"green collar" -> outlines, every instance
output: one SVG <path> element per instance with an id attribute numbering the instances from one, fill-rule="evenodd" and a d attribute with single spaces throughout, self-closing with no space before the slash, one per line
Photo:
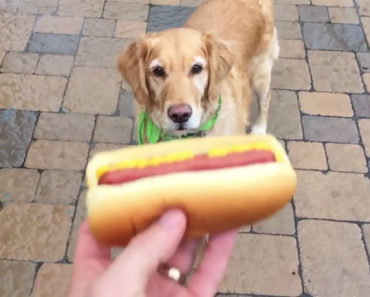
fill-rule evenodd
<path id="1" fill-rule="evenodd" d="M 158 142 L 161 140 L 168 141 L 175 140 L 181 138 L 186 138 L 193 137 L 199 135 L 199 133 L 185 135 L 180 137 L 176 137 L 165 134 L 159 127 L 155 125 L 153 121 L 144 110 L 139 117 L 138 138 L 138 142 L 140 145 L 144 145 L 145 132 L 146 130 L 146 138 L 149 143 L 153 144 Z M 222 103 L 222 98 L 220 94 L 218 107 L 211 119 L 210 119 L 199 128 L 200 132 L 203 133 L 212 129 L 214 126 L 218 118 Z"/>

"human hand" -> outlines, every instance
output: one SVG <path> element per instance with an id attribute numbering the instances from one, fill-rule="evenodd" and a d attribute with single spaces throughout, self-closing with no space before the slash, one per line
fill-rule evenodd
<path id="1" fill-rule="evenodd" d="M 91 233 L 87 221 L 83 223 L 79 233 L 76 249 L 72 280 L 69 297 L 160 297 L 213 297 L 224 274 L 237 231 L 232 231 L 217 235 L 211 237 L 202 261 L 186 287 L 157 272 L 160 264 L 165 263 L 171 267 L 176 267 L 183 273 L 189 273 L 192 267 L 196 251 L 201 240 L 188 240 L 181 243 L 186 228 L 186 217 L 180 210 L 170 210 L 160 220 L 135 237 L 115 261 L 111 261 L 110 247 L 96 242 Z"/>

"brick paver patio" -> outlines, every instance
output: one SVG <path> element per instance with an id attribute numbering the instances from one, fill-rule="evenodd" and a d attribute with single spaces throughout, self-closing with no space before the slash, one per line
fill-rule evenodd
<path id="1" fill-rule="evenodd" d="M 115 57 L 132 39 L 146 31 L 154 31 L 180 25 L 202 0 L 0 0 L 0 275 L 0 297 L 45 296 L 66 297 L 77 231 L 85 216 L 85 188 L 83 182 L 84 170 L 89 157 L 95 152 L 135 144 L 132 95 L 115 69 Z M 251 227 L 247 226 L 240 232 L 226 276 L 220 290 L 221 296 L 370 297 L 369 253 L 370 249 L 370 23 L 370 0 L 276 0 L 276 17 L 281 46 L 281 57 L 274 67 L 273 94 L 269 130 L 283 141 L 298 174 L 299 186 L 292 203 L 273 218 Z"/>

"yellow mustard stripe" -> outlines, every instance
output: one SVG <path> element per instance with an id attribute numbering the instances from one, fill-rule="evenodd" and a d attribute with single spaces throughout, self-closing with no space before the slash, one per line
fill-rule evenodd
<path id="1" fill-rule="evenodd" d="M 194 159 L 195 155 L 192 151 L 183 151 L 175 153 L 165 156 L 157 157 L 145 159 L 139 159 L 127 160 L 119 162 L 113 165 L 108 165 L 102 166 L 98 169 L 97 173 L 97 177 L 100 178 L 105 172 L 126 169 L 139 168 L 143 168 L 151 166 L 156 166 L 162 164 L 178 162 Z"/>
<path id="2" fill-rule="evenodd" d="M 105 173 L 109 171 L 138 168 L 143 168 L 151 166 L 157 166 L 161 164 L 165 164 L 179 162 L 193 159 L 196 155 L 190 151 L 180 151 L 182 152 L 173 153 L 166 156 L 156 157 L 145 159 L 141 159 L 125 160 L 112 165 L 105 165 L 100 167 L 97 171 L 97 177 L 98 179 Z M 257 150 L 272 150 L 271 145 L 267 143 L 248 143 L 250 144 L 235 145 L 230 147 L 222 148 L 213 148 L 208 151 L 208 157 L 222 157 L 226 156 L 231 153 L 240 153 L 248 151 Z M 282 152 L 278 151 L 280 152 L 275 152 L 275 157 L 277 162 L 282 162 L 284 159 Z"/>

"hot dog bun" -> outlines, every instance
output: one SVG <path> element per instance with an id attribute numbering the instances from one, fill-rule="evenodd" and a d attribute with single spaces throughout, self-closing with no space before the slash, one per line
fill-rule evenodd
<path id="1" fill-rule="evenodd" d="M 272 215 L 285 206 L 291 198 L 296 188 L 296 177 L 284 150 L 276 139 L 272 136 L 243 136 L 197 138 L 128 148 L 110 152 L 98 153 L 89 163 L 87 169 L 87 182 L 89 187 L 87 197 L 88 218 L 92 232 L 99 241 L 113 245 L 125 245 L 137 233 L 143 230 L 167 210 L 173 208 L 179 208 L 184 211 L 188 218 L 187 237 L 200 237 L 210 233 L 216 233 L 250 224 Z M 148 177 L 119 185 L 99 185 L 99 179 L 103 172 L 118 168 L 116 164 L 128 162 L 133 159 L 143 159 L 159 157 L 183 151 L 190 151 L 196 154 L 204 154 L 213 149 L 213 153 L 241 147 L 251 150 L 269 149 L 276 157 L 276 162 L 272 162 L 221 169 L 184 172 Z"/>

